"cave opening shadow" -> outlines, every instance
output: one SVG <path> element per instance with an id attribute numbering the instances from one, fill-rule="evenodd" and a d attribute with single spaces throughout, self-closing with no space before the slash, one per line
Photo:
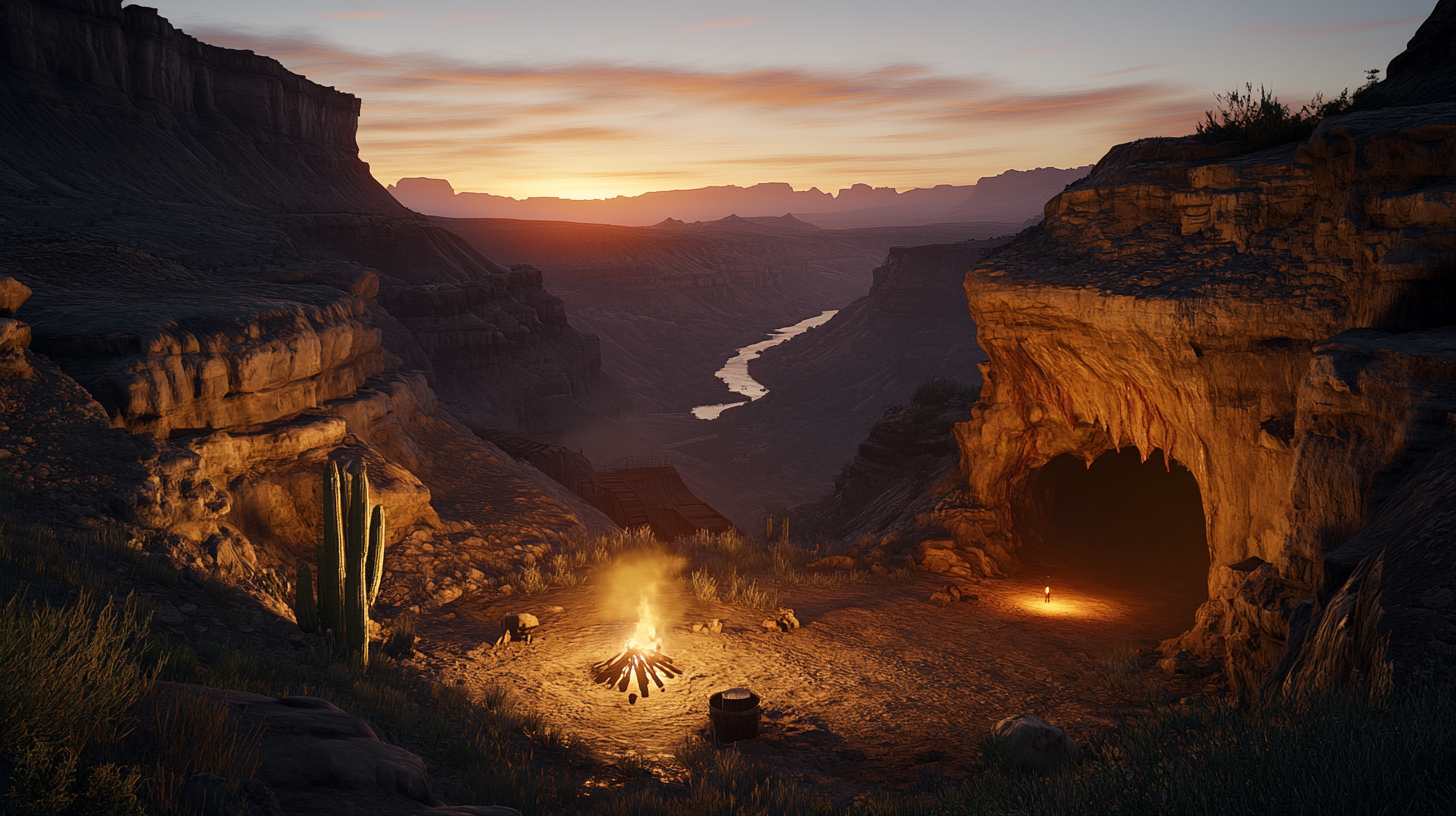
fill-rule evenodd
<path id="1" fill-rule="evenodd" d="M 1076 587 L 1093 595 L 1108 594 L 1132 599 L 1168 626 L 1170 637 L 1192 626 L 1195 609 L 1206 600 L 1210 561 L 1200 489 L 1195 477 L 1176 461 L 1166 464 L 1162 450 L 1154 450 L 1144 463 L 1135 447 L 1105 453 L 1087 467 L 1083 459 L 1066 453 L 1056 457 L 1028 477 L 1014 522 L 1023 544 L 1022 556 L 1026 578 L 1037 580 L 1044 574 L 1056 593 L 1057 584 Z"/>

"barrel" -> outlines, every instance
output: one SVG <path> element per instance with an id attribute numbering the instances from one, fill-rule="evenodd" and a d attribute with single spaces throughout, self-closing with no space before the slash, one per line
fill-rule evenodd
<path id="1" fill-rule="evenodd" d="M 736 688 L 712 694 L 709 700 L 709 716 L 716 742 L 726 743 L 755 738 L 758 734 L 760 711 L 760 699 L 758 695 L 745 688 Z"/>

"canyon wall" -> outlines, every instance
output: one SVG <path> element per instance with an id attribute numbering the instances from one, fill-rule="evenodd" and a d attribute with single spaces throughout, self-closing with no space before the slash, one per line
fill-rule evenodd
<path id="1" fill-rule="evenodd" d="M 757 529 L 759 516 L 766 507 L 780 510 L 821 497 L 854 456 L 862 432 L 892 404 L 903 403 L 929 378 L 946 378 L 970 385 L 980 378 L 975 364 L 983 358 L 975 343 L 975 326 L 958 296 L 964 270 L 1002 240 L 992 239 L 912 247 L 894 247 L 873 271 L 870 292 L 847 304 L 829 321 L 767 351 L 749 365 L 749 374 L 770 390 L 762 399 L 726 410 L 714 421 L 656 415 L 629 420 L 632 429 L 659 442 L 696 492 L 746 529 Z"/>
<path id="2" fill-rule="evenodd" d="M 200 44 L 146 8 L 105 0 L 28 0 L 0 6 L 0 274 L 32 293 L 19 320 L 5 317 L 4 365 L 17 383 L 35 369 L 61 393 L 86 395 L 84 413 L 141 442 L 131 457 L 148 474 L 88 503 L 47 506 L 71 519 L 113 513 L 157 532 L 157 541 L 183 561 L 238 577 L 272 574 L 310 552 L 317 534 L 319 476 L 326 458 L 367 463 L 394 541 L 441 544 L 441 557 L 481 560 L 503 546 L 612 525 L 596 510 L 470 433 L 451 409 L 479 424 L 528 426 L 557 402 L 581 399 L 596 379 L 599 362 L 596 339 L 573 330 L 536 270 L 501 268 L 455 235 L 404 209 L 370 177 L 355 144 L 359 99 L 308 81 L 266 57 Z M 46 496 L 43 472 L 24 489 Z M 90 455 L 77 440 L 76 460 Z"/>
<path id="3" fill-rule="evenodd" d="M 1386 82 L 1426 89 L 1426 98 L 1403 92 L 1403 104 L 1327 117 L 1307 141 L 1259 151 L 1239 142 L 1212 144 L 1195 138 L 1143 140 L 1113 148 L 1084 179 L 1046 204 L 1046 220 L 970 271 L 964 288 L 986 355 L 985 388 L 971 420 L 957 427 L 967 506 L 957 536 L 1003 565 L 1012 563 L 1021 544 L 1013 527 L 1037 468 L 1068 452 L 1090 462 L 1106 451 L 1135 446 L 1145 457 L 1157 448 L 1192 471 L 1202 492 L 1212 564 L 1205 602 L 1193 630 L 1169 648 L 1194 648 L 1224 658 L 1251 689 L 1284 650 L 1287 618 L 1297 600 L 1329 591 L 1350 573 L 1327 560 L 1400 494 L 1402 482 L 1452 433 L 1446 348 L 1438 339 L 1456 312 L 1456 200 L 1448 173 L 1456 160 L 1456 105 L 1445 101 L 1451 88 L 1404 75 L 1397 59 Z M 1446 71 L 1456 28 L 1445 21 L 1452 4 L 1444 1 L 1413 43 L 1440 39 L 1449 49 L 1433 70 Z M 1408 668 L 1437 658 L 1409 649 L 1392 659 Z"/>

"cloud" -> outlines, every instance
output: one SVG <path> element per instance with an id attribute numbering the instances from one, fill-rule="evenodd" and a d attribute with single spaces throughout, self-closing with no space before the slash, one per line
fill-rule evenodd
<path id="1" fill-rule="evenodd" d="M 755 24 L 763 21 L 764 17 L 750 17 L 746 16 L 718 20 L 690 25 L 688 27 L 695 30 L 715 30 L 739 27 Z"/>
<path id="2" fill-rule="evenodd" d="M 368 20 L 393 18 L 403 16 L 403 11 L 376 10 L 374 11 L 359 11 L 327 12 L 316 15 L 318 18 L 327 19 L 350 20 Z"/>
<path id="3" fill-rule="evenodd" d="M 379 179 L 424 175 L 449 178 L 456 187 L 509 195 L 551 195 L 582 179 L 623 179 L 623 193 L 667 178 L 678 187 L 782 181 L 834 190 L 858 181 L 898 187 L 971 182 L 1017 163 L 1028 166 L 1092 161 L 1114 142 L 1134 137 L 1130 123 L 1165 133 L 1191 132 L 1203 106 L 1202 94 L 1165 82 L 1126 82 L 1115 77 L 1157 67 L 1138 66 L 1064 88 L 1027 88 L 992 76 L 947 74 L 913 62 L 841 70 L 769 67 L 717 71 L 673 65 L 591 61 L 547 63 L 470 61 L 426 53 L 370 54 L 291 32 L 201 31 L 207 42 L 269 55 L 297 73 L 364 98 L 358 144 Z"/>
<path id="4" fill-rule="evenodd" d="M 1136 66 L 1092 75 L 1090 79 L 1097 79 L 1123 75 L 1168 67 L 1175 63 L 1170 62 L 1161 62 Z"/>
<path id="5" fill-rule="evenodd" d="M 1395 27 L 1413 26 L 1420 23 L 1424 18 L 1420 17 L 1405 18 L 1377 21 L 1344 23 L 1316 24 L 1301 22 L 1278 22 L 1230 30 L 1230 34 L 1238 36 L 1320 37 L 1344 36 Z"/>

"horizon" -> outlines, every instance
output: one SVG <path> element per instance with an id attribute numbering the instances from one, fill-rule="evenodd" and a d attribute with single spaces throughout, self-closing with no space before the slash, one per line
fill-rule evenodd
<path id="1" fill-rule="evenodd" d="M 983 176 L 968 184 L 956 184 L 944 183 L 913 187 L 893 187 L 889 185 L 878 187 L 858 182 L 832 190 L 823 189 L 817 186 L 799 187 L 788 181 L 763 181 L 746 184 L 721 184 L 698 187 L 657 189 L 634 194 L 621 194 L 605 197 L 583 199 L 575 198 L 568 199 L 557 196 L 500 196 L 522 201 L 532 198 L 559 198 L 572 201 L 609 201 L 619 198 L 632 198 L 654 193 L 688 192 L 711 189 L 749 189 L 762 186 L 787 185 L 794 193 L 817 192 L 837 198 L 855 186 L 870 186 L 876 189 L 890 188 L 901 194 L 914 190 L 928 190 L 940 187 L 974 187 L 983 179 L 1014 172 L 1025 173 L 1036 170 L 1053 169 L 1064 170 L 1073 168 L 1036 167 L 1027 169 L 1009 168 L 990 176 Z M 382 185 L 392 189 L 407 180 L 422 179 L 448 182 L 454 194 L 469 193 L 482 193 L 492 195 L 501 195 L 488 191 L 466 190 L 455 187 L 449 178 L 425 176 L 405 176 L 390 182 L 379 180 Z"/>
<path id="2" fill-rule="evenodd" d="M 457 191 L 523 198 L 608 199 L 661 191 L 786 182 L 796 190 L 834 191 L 859 183 L 899 190 L 968 184 L 1011 168 L 1091 165 L 1113 145 L 1140 137 L 1189 135 L 1218 94 L 1248 82 L 1266 85 L 1295 108 L 1318 92 L 1335 96 L 1398 53 L 1433 5 L 1425 0 L 1393 0 L 1374 9 L 1353 0 L 1160 4 L 1120 0 L 1091 8 L 1065 0 L 1046 0 L 1009 7 L 980 1 L 948 7 L 926 0 L 889 10 L 867 2 L 763 2 L 595 4 L 574 0 L 529 5 L 433 0 L 407 5 L 376 0 L 262 0 L 247 4 L 197 0 L 158 6 L 174 25 L 208 43 L 267 54 L 295 72 L 363 99 L 358 141 L 362 156 L 382 185 L 407 177 L 446 178 Z"/>

